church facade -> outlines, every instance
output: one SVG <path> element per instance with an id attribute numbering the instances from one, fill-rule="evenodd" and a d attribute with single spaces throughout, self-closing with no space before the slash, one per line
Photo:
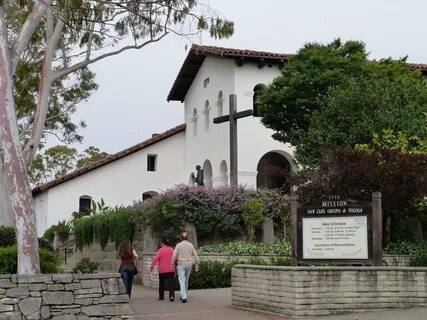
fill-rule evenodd
<path id="1" fill-rule="evenodd" d="M 277 76 L 289 57 L 284 54 L 207 46 L 193 45 L 188 54 L 167 97 L 167 101 L 182 101 L 185 115 L 185 123 L 113 155 L 97 163 L 35 188 L 33 192 L 36 213 L 38 234 L 42 235 L 49 226 L 61 220 L 72 218 L 72 212 L 88 210 L 91 200 L 99 201 L 103 198 L 107 206 L 130 205 L 135 201 L 144 200 L 176 184 L 189 183 L 191 174 L 195 174 L 197 164 L 203 168 L 205 188 L 230 185 L 230 122 L 214 123 L 214 118 L 229 115 L 229 98 L 232 93 L 237 96 L 237 112 L 249 111 L 248 116 L 237 119 L 237 174 L 238 184 L 251 188 L 264 187 L 280 187 L 284 182 L 274 178 L 266 168 L 273 166 L 292 171 L 295 165 L 292 158 L 292 146 L 273 140 L 271 136 L 273 132 L 262 125 L 258 113 L 257 95 L 260 89 L 269 83 Z"/>

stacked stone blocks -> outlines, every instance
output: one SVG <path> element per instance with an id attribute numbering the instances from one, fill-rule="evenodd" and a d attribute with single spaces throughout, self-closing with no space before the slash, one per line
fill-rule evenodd
<path id="1" fill-rule="evenodd" d="M 129 300 L 119 274 L 115 273 L 99 273 L 97 274 L 63 274 L 41 275 L 0 275 L 0 320 L 40 320 L 44 319 L 61 320 L 101 320 L 108 319 L 115 320 L 132 318 L 132 311 L 129 305 Z"/>
<path id="2" fill-rule="evenodd" d="M 427 268 L 374 267 L 283 267 L 237 265 L 232 272 L 232 306 L 266 311 L 293 317 L 326 315 L 400 308 L 423 307 L 427 306 Z"/>

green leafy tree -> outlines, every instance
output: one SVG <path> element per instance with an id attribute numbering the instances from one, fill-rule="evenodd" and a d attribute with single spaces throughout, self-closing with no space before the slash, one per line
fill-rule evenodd
<path id="1" fill-rule="evenodd" d="M 218 38 L 231 36 L 233 32 L 233 23 L 219 16 L 209 5 L 197 0 L 131 0 L 106 1 L 102 0 L 20 0 L 18 1 L 0 1 L 0 99 L 0 141 L 2 141 L 0 152 L 0 184 L 2 196 L 10 205 L 10 211 L 14 217 L 18 252 L 18 274 L 34 274 L 40 272 L 40 267 L 36 235 L 34 210 L 29 178 L 27 171 L 40 145 L 48 118 L 51 92 L 57 81 L 80 72 L 95 62 L 128 50 L 136 50 L 161 40 L 169 34 L 184 36 L 194 35 L 207 29 L 212 37 Z M 36 107 L 29 118 L 28 130 L 22 129 L 18 117 L 19 110 L 16 103 L 14 93 L 18 63 L 28 64 L 26 56 L 32 54 L 32 45 L 38 42 L 43 50 L 39 74 Z M 27 132 L 23 144 L 20 138 L 20 132 Z"/>
<path id="2" fill-rule="evenodd" d="M 247 200 L 243 203 L 242 210 L 242 216 L 247 230 L 249 241 L 254 241 L 255 237 L 255 229 L 262 224 L 264 219 L 263 212 L 264 210 L 262 202 L 259 199 L 253 198 Z"/>
<path id="3" fill-rule="evenodd" d="M 368 55 L 363 43 L 352 41 L 342 43 L 339 39 L 327 45 L 315 44 L 307 44 L 291 59 L 282 72 L 262 94 L 263 122 L 266 126 L 276 131 L 273 137 L 278 140 L 290 143 L 296 147 L 296 157 L 303 164 L 317 164 L 322 152 L 326 152 L 329 146 L 345 145 L 353 149 L 358 144 L 370 143 L 373 133 L 378 133 L 385 129 L 401 132 L 409 136 L 418 136 L 423 139 L 427 138 L 425 115 L 427 111 L 427 89 L 420 73 L 412 70 L 404 61 L 387 59 L 374 63 L 368 60 Z"/>
<path id="4" fill-rule="evenodd" d="M 97 162 L 106 158 L 109 154 L 105 152 L 101 151 L 98 148 L 91 146 L 89 147 L 82 152 L 84 153 L 79 155 L 80 159 L 77 160 L 76 167 L 79 169 L 93 164 Z"/>
<path id="5" fill-rule="evenodd" d="M 100 151 L 98 148 L 91 146 L 85 149 L 84 153 L 79 154 L 75 148 L 71 148 L 65 145 L 57 145 L 47 149 L 43 152 L 36 155 L 29 170 L 29 178 L 32 184 L 36 185 L 48 182 L 50 180 L 59 178 L 73 171 L 95 163 L 103 159 L 108 156 L 108 153 Z"/>

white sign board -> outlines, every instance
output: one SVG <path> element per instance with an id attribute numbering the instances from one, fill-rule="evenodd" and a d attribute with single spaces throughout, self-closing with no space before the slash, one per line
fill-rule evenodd
<path id="1" fill-rule="evenodd" d="M 303 249 L 303 259 L 368 259 L 368 239 L 367 216 L 350 216 L 348 217 L 337 217 L 305 218 L 302 219 Z"/>

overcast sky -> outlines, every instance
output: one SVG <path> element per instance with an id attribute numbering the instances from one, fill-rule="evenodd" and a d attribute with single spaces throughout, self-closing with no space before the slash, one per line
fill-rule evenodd
<path id="1" fill-rule="evenodd" d="M 361 40 L 366 43 L 371 58 L 376 59 L 390 56 L 395 58 L 407 56 L 410 62 L 427 63 L 427 25 L 425 21 L 425 12 L 427 12 L 427 1 L 422 0 L 210 0 L 210 5 L 226 17 L 235 22 L 235 35 L 227 40 L 216 41 L 205 35 L 195 41 L 207 45 L 212 45 L 286 53 L 294 53 L 307 42 L 329 42 L 336 38 Z M 186 55 L 185 46 L 188 42 L 172 36 L 158 43 L 137 51 L 128 52 L 96 63 L 91 68 L 97 75 L 96 80 L 101 88 L 85 103 L 80 104 L 74 119 L 84 119 L 87 123 L 88 127 L 80 132 L 85 138 L 82 145 L 74 146 L 81 150 L 92 145 L 110 153 L 119 151 L 151 137 L 151 133 L 160 133 L 183 122 L 183 104 L 175 102 L 167 102 L 166 97 Z"/>

